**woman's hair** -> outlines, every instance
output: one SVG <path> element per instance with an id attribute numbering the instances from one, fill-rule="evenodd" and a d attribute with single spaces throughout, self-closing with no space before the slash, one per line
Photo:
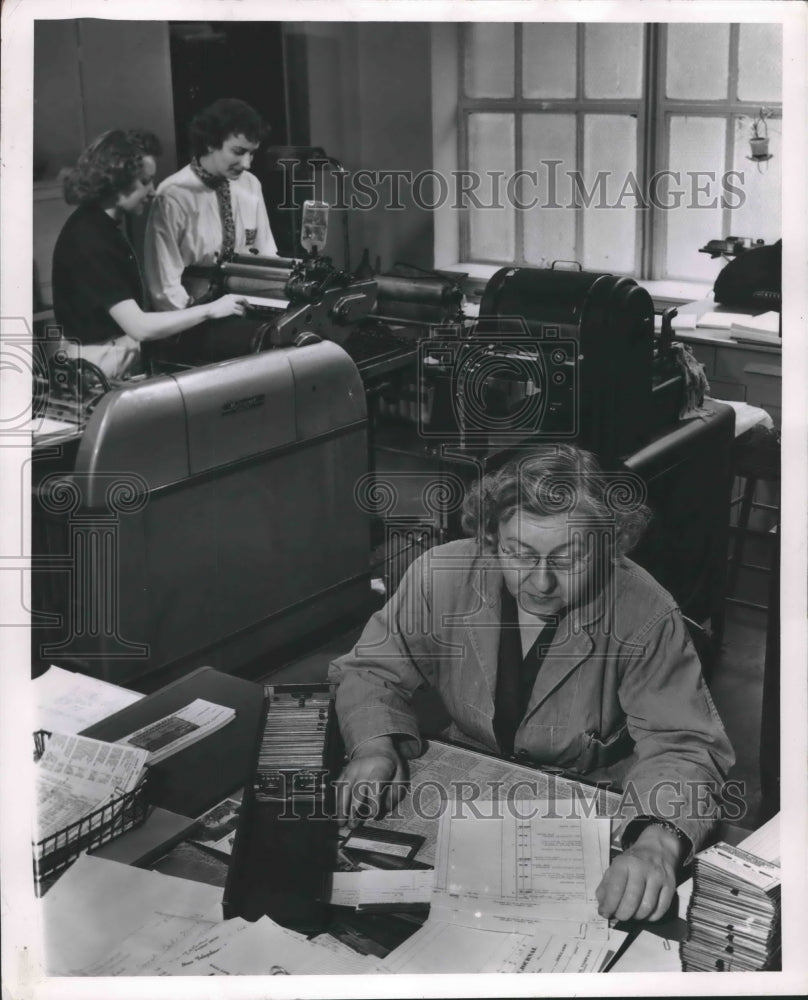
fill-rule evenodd
<path id="1" fill-rule="evenodd" d="M 595 522 L 614 524 L 616 555 L 626 554 L 637 542 L 651 519 L 651 512 L 643 502 L 645 493 L 642 482 L 635 474 L 625 471 L 615 474 L 603 472 L 593 454 L 570 445 L 545 445 L 529 454 L 510 461 L 497 472 L 487 475 L 469 489 L 463 502 L 462 527 L 467 534 L 478 538 L 483 547 L 492 550 L 497 546 L 499 525 L 510 518 L 517 510 L 537 517 L 545 517 L 560 514 L 585 513 Z"/>
<path id="2" fill-rule="evenodd" d="M 249 142 L 260 143 L 267 135 L 269 128 L 258 113 L 243 100 L 232 98 L 221 98 L 195 115 L 189 126 L 189 138 L 192 154 L 197 157 L 204 155 L 211 149 L 219 149 L 230 135 L 243 135 Z"/>
<path id="3" fill-rule="evenodd" d="M 110 130 L 97 137 L 80 156 L 75 167 L 64 177 L 63 186 L 65 200 L 72 205 L 100 204 L 104 207 L 114 204 L 118 194 L 130 191 L 143 169 L 143 156 L 158 156 L 161 151 L 160 142 L 153 133 L 139 130 Z"/>

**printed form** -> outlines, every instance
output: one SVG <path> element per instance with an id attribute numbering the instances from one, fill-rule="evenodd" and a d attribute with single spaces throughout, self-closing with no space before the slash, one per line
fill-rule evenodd
<path id="1" fill-rule="evenodd" d="M 519 803 L 519 808 L 505 809 L 496 817 L 478 813 L 473 804 L 456 802 L 444 815 L 439 833 L 436 864 L 435 892 L 456 908 L 466 903 L 476 909 L 482 906 L 491 912 L 510 912 L 528 907 L 534 913 L 585 919 L 597 908 L 595 891 L 604 873 L 602 850 L 604 839 L 608 848 L 608 819 L 544 818 L 549 810 L 534 802 Z M 599 826 L 606 826 L 606 837 L 602 837 Z"/>
<path id="2" fill-rule="evenodd" d="M 608 865 L 610 825 L 608 818 L 553 818 L 547 802 L 525 801 L 492 816 L 479 812 L 479 803 L 454 802 L 442 817 L 438 840 L 432 912 L 454 922 L 487 929 L 521 931 L 531 924 L 551 920 L 559 932 L 572 936 L 608 938 L 608 921 L 598 916 L 595 892 Z"/>

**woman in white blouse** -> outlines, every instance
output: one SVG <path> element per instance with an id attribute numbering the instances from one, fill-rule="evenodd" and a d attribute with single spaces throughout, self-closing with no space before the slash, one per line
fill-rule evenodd
<path id="1" fill-rule="evenodd" d="M 260 182 L 249 170 L 253 156 L 268 130 L 258 113 L 243 101 L 225 98 L 219 100 L 195 116 L 190 127 L 190 139 L 193 156 L 189 164 L 160 183 L 149 215 L 145 243 L 146 282 L 153 306 L 160 310 L 184 309 L 203 299 L 207 290 L 206 281 L 183 282 L 183 272 L 188 266 L 213 264 L 233 252 L 275 255 L 277 251 L 270 227 Z"/>

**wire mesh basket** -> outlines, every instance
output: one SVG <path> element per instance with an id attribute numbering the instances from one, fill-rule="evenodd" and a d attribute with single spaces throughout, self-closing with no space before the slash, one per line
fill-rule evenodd
<path id="1" fill-rule="evenodd" d="M 36 892 L 39 897 L 53 884 L 58 876 L 83 852 L 97 848 L 125 832 L 143 823 L 147 817 L 150 807 L 145 795 L 146 781 L 145 776 L 134 789 L 109 800 L 90 813 L 33 844 L 33 867 Z M 34 758 L 37 762 L 41 757 L 50 733 L 42 729 L 34 733 Z"/>

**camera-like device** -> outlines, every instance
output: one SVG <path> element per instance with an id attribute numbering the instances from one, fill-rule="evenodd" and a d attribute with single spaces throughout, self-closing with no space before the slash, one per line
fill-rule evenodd
<path id="1" fill-rule="evenodd" d="M 420 381 L 419 430 L 424 438 L 465 445 L 508 444 L 530 438 L 574 438 L 578 432 L 576 341 L 566 336 L 558 325 L 548 325 L 539 332 L 530 331 L 522 317 L 480 317 L 467 331 L 456 327 L 435 328 L 431 337 L 418 343 Z"/>

